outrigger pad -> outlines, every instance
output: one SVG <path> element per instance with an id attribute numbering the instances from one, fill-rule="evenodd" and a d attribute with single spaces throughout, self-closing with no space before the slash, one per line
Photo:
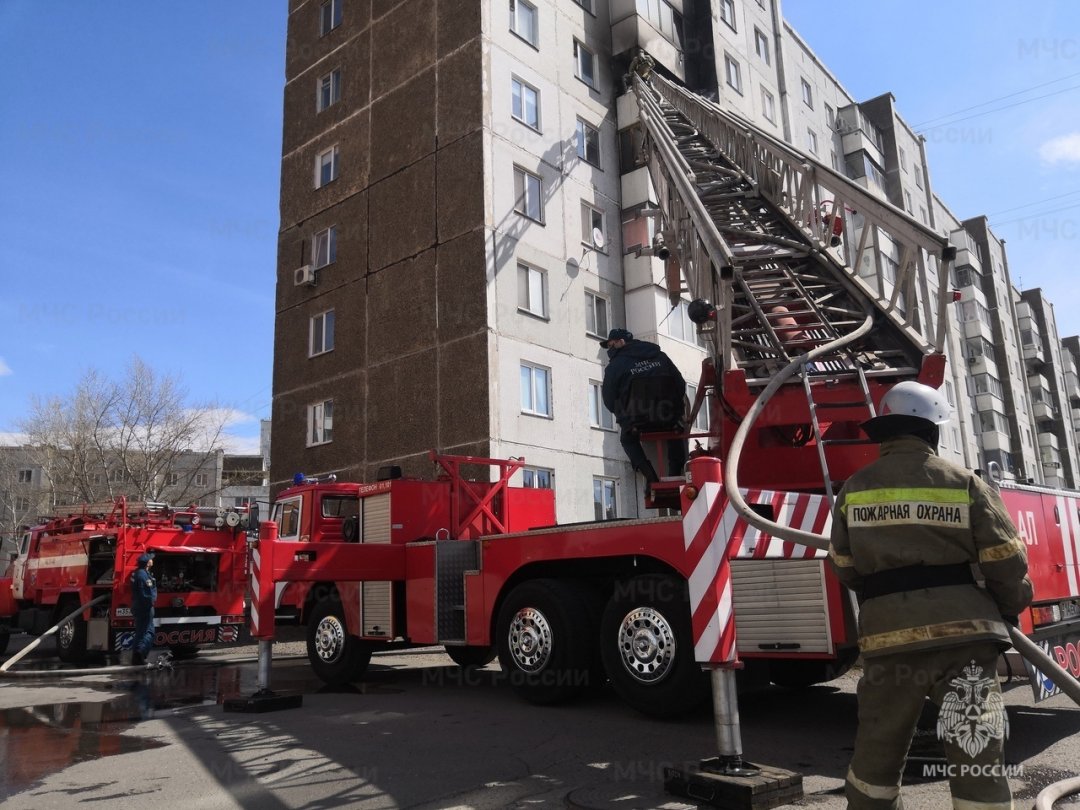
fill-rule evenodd
<path id="1" fill-rule="evenodd" d="M 249 697 L 231 698 L 224 700 L 223 709 L 227 712 L 250 713 L 261 713 L 296 708 L 301 708 L 303 695 L 299 693 L 276 693 L 268 691 L 261 691 Z"/>
<path id="2" fill-rule="evenodd" d="M 677 768 L 664 768 L 664 783 L 667 793 L 724 810 L 762 810 L 789 804 L 803 797 L 802 775 L 787 770 L 760 765 L 750 766 L 757 769 L 757 773 L 746 776 L 709 772 L 710 760 L 705 760 L 701 769 L 684 770 Z"/>

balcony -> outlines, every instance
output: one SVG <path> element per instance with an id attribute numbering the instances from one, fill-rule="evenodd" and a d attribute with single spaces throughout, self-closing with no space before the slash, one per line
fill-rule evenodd
<path id="1" fill-rule="evenodd" d="M 612 22 L 611 31 L 613 56 L 633 52 L 640 48 L 644 49 L 661 65 L 666 68 L 681 81 L 685 82 L 685 59 L 681 48 L 675 43 L 682 38 L 674 29 L 669 7 L 666 3 L 657 4 L 662 13 L 662 19 L 654 22 L 637 13 L 637 5 L 634 0 L 612 0 L 610 10 Z M 673 30 L 663 31 L 665 27 Z"/>
<path id="2" fill-rule="evenodd" d="M 1003 400 L 995 394 L 987 392 L 975 394 L 975 400 L 976 410 L 980 412 L 987 411 L 995 411 L 999 413 L 1005 413 L 1007 409 Z"/>
<path id="3" fill-rule="evenodd" d="M 973 375 L 985 373 L 989 373 L 996 376 L 997 372 L 996 364 L 984 354 L 966 357 L 967 370 L 969 374 Z"/>
<path id="4" fill-rule="evenodd" d="M 1006 453 L 1011 452 L 1011 438 L 1006 434 L 996 430 L 980 432 L 979 437 L 979 443 L 982 448 L 987 451 L 998 450 Z"/>
<path id="5" fill-rule="evenodd" d="M 957 247 L 957 255 L 953 263 L 957 268 L 970 267 L 977 273 L 982 273 L 982 265 L 979 248 L 976 242 L 966 230 L 960 229 L 950 233 L 950 242 Z"/>
<path id="6" fill-rule="evenodd" d="M 1047 431 L 1040 431 L 1037 438 L 1040 452 L 1044 462 L 1048 460 L 1059 460 L 1060 456 L 1059 449 L 1059 440 L 1055 433 Z"/>
<path id="7" fill-rule="evenodd" d="M 1071 370 L 1066 370 L 1065 377 L 1065 396 L 1072 401 L 1080 401 L 1080 376 L 1075 369 Z"/>
<path id="8" fill-rule="evenodd" d="M 994 338 L 992 325 L 979 319 L 973 319 L 962 322 L 962 331 L 964 339 L 969 339 L 982 337 L 992 342 Z"/>
<path id="9" fill-rule="evenodd" d="M 1038 400 L 1033 403 L 1033 411 L 1036 421 L 1042 422 L 1047 421 L 1054 421 L 1056 418 L 1056 413 L 1049 402 Z"/>
<path id="10" fill-rule="evenodd" d="M 1023 344 L 1023 356 L 1026 363 L 1035 364 L 1041 364 L 1045 362 L 1045 358 L 1041 341 L 1036 340 L 1035 342 Z"/>

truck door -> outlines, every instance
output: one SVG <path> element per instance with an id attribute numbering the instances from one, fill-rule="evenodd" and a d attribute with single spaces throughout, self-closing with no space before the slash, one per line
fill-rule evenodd
<path id="1" fill-rule="evenodd" d="M 36 553 L 37 538 L 33 536 L 31 532 L 25 532 L 22 537 L 18 549 L 18 556 L 12 565 L 12 591 L 14 599 L 19 600 L 24 599 L 24 589 L 27 564 L 30 557 L 32 545 Z"/>

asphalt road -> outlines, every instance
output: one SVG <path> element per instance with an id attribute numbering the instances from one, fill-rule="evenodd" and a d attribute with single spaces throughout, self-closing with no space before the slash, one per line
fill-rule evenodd
<path id="1" fill-rule="evenodd" d="M 635 713 L 606 692 L 567 706 L 541 708 L 522 703 L 502 680 L 497 664 L 469 674 L 456 667 L 442 652 L 430 649 L 375 656 L 367 681 L 347 689 L 327 690 L 311 675 L 299 642 L 276 643 L 272 687 L 303 693 L 303 708 L 264 714 L 225 713 L 220 703 L 226 698 L 255 692 L 255 645 L 211 651 L 170 670 L 0 681 L 0 806 L 23 809 L 88 807 L 131 808 L 386 808 L 688 808 L 697 806 L 664 793 L 663 776 L 666 767 L 691 768 L 717 750 L 709 711 L 675 722 L 656 722 Z M 854 673 L 832 683 L 797 692 L 773 689 L 740 698 L 742 733 L 747 759 L 801 773 L 806 795 L 794 807 L 844 808 L 841 789 L 855 731 Z M 1051 782 L 1080 773 L 1080 710 L 1062 695 L 1034 707 L 1026 680 L 1005 685 L 1010 727 L 1007 759 L 1018 767 L 1012 782 L 1018 807 L 1030 807 L 1036 793 Z M 936 809 L 949 806 L 945 781 L 921 778 L 917 765 L 905 780 L 906 807 Z M 932 730 L 915 742 L 919 754 L 935 755 Z M 44 648 L 15 669 L 47 666 Z M 11 653 L 26 641 L 13 638 Z M 1058 807 L 1080 807 L 1077 799 Z"/>

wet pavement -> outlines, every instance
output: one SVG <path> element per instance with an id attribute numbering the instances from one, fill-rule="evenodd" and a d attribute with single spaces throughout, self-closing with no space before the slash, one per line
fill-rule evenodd
<path id="1" fill-rule="evenodd" d="M 450 664 L 444 653 L 428 649 L 376 655 L 365 682 L 330 689 L 314 678 L 298 643 L 276 645 L 272 688 L 303 694 L 303 708 L 262 715 L 225 713 L 221 705 L 228 698 L 252 695 L 257 688 L 254 645 L 214 651 L 167 669 L 66 677 L 58 666 L 50 678 L 0 682 L 0 805 L 14 808 L 143 807 L 147 804 L 205 808 L 357 807 L 366 809 L 553 807 L 645 809 L 693 807 L 663 792 L 664 768 L 691 767 L 716 751 L 709 711 L 676 722 L 658 723 L 635 714 L 606 692 L 568 707 L 535 707 L 519 702 L 495 665 L 470 673 Z M 797 807 L 843 808 L 842 785 L 854 733 L 854 677 L 850 677 L 799 692 L 770 689 L 740 700 L 746 756 L 802 773 L 806 794 Z M 1008 759 L 1026 769 L 1013 785 L 1018 798 L 1029 801 L 1046 784 L 1076 773 L 1080 759 L 1080 711 L 1062 698 L 1032 706 L 1027 684 L 1014 683 L 1005 691 L 1013 733 L 1006 750 Z M 934 809 L 947 805 L 947 785 L 909 769 L 904 788 L 906 807 Z M 941 755 L 936 738 L 922 734 L 912 753 L 932 763 Z M 26 660 L 26 668 L 54 666 L 44 655 Z M 1080 807 L 1080 799 L 1058 807 Z"/>

